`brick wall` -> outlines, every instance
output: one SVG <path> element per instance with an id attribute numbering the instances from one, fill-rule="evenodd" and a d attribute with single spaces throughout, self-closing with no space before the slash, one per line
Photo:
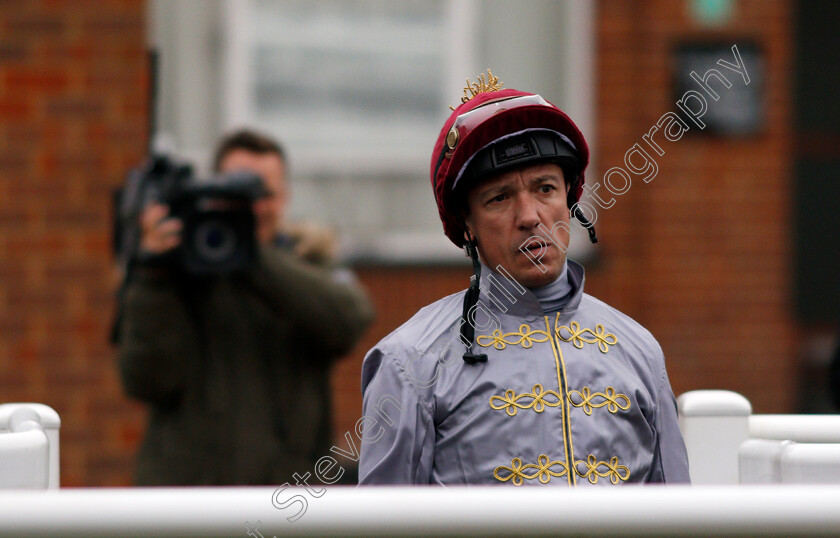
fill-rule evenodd
<path id="1" fill-rule="evenodd" d="M 121 182 L 124 172 L 143 156 L 146 124 L 145 97 L 145 7 L 143 1 L 32 1 L 0 0 L 0 402 L 37 401 L 53 406 L 62 417 L 61 458 L 63 486 L 129 483 L 132 455 L 142 423 L 140 408 L 125 399 L 118 384 L 107 336 L 112 310 L 112 263 L 110 255 L 110 190 Z"/>
<path id="2" fill-rule="evenodd" d="M 664 156 L 657 158 L 659 174 L 647 184 L 637 179 L 612 208 L 600 212 L 603 264 L 590 274 L 590 290 L 646 325 L 658 338 L 666 354 L 674 392 L 698 388 L 734 389 L 748 397 L 757 412 L 793 412 L 796 381 L 794 358 L 795 321 L 791 309 L 791 204 L 790 82 L 792 47 L 792 5 L 786 0 L 732 2 L 736 9 L 729 24 L 714 30 L 704 30 L 691 22 L 686 3 L 663 0 L 604 0 L 598 3 L 597 146 L 601 172 L 623 163 L 624 155 L 664 113 L 677 110 L 672 88 L 671 51 L 674 45 L 689 40 L 714 40 L 734 44 L 754 41 L 763 50 L 766 63 L 764 93 L 765 128 L 756 136 L 740 139 L 685 136 L 677 142 L 663 142 Z"/>

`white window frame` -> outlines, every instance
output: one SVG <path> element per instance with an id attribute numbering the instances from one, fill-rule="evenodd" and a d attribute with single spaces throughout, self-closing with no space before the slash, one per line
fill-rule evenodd
<path id="1" fill-rule="evenodd" d="M 175 126 L 176 142 L 183 146 L 182 132 L 191 132 L 208 122 L 196 121 L 196 115 L 202 112 L 193 98 L 187 103 L 180 88 L 185 84 L 196 84 L 196 78 L 182 80 L 183 64 L 198 62 L 194 70 L 218 72 L 217 85 L 209 94 L 216 93 L 217 126 L 221 132 L 253 124 L 249 92 L 254 79 L 250 70 L 249 41 L 237 38 L 248 31 L 249 0 L 221 0 L 214 4 L 218 17 L 216 27 L 202 30 L 192 46 L 199 47 L 209 35 L 217 47 L 220 64 L 205 63 L 213 56 L 198 48 L 188 58 L 169 50 L 163 61 L 177 60 L 178 67 L 168 72 L 178 80 L 165 80 L 165 94 L 177 100 L 168 112 L 176 116 L 163 119 Z M 570 112 L 590 143 L 589 182 L 597 180 L 597 155 L 595 121 L 595 68 L 596 64 L 595 29 L 596 8 L 590 0 L 567 0 L 560 50 L 562 64 L 575 76 L 561 77 L 562 100 L 558 102 L 556 96 L 546 96 Z M 474 77 L 489 66 L 478 66 L 481 14 L 486 5 L 480 0 L 444 0 L 447 50 L 440 91 L 441 101 L 441 125 L 448 112 L 447 105 L 455 105 L 466 76 Z M 382 260 L 404 263 L 421 260 L 425 263 L 463 260 L 462 255 L 447 242 L 439 228 L 434 231 L 407 231 L 396 234 L 387 222 L 373 243 L 384 246 L 381 255 Z M 428 184 L 428 153 L 432 144 L 431 139 L 412 160 L 384 158 L 367 162 L 368 169 L 349 170 L 341 160 L 325 155 L 315 164 L 303 162 L 292 156 L 295 177 L 323 174 L 334 178 L 347 173 L 363 174 L 388 181 L 392 178 L 416 177 Z M 206 161 L 218 132 L 207 132 L 189 139 L 203 141 L 200 146 L 181 147 L 199 166 Z M 581 227 L 573 226 L 573 239 L 569 254 L 574 258 L 586 260 L 594 251 Z M 155 32 L 161 29 L 159 20 L 150 27 L 150 43 L 154 45 L 160 41 Z M 154 0 L 150 5 L 150 20 L 155 22 L 153 6 L 157 3 L 171 0 Z M 174 22 L 175 26 L 188 24 L 182 16 Z M 204 94 L 198 103 L 210 102 Z M 196 88 L 190 87 L 189 96 L 196 92 Z"/>
<path id="2" fill-rule="evenodd" d="M 250 88 L 254 85 L 253 63 L 249 55 L 252 43 L 248 38 L 248 20 L 251 0 L 226 0 L 222 2 L 221 16 L 223 99 L 223 128 L 227 131 L 240 127 L 254 124 L 257 115 L 250 98 Z M 476 23 L 479 0 L 445 0 L 445 31 L 448 50 L 442 70 L 446 89 L 463 87 L 464 73 L 469 73 L 475 62 Z M 317 158 L 293 156 L 296 173 L 303 175 L 326 173 L 407 174 L 425 169 L 428 165 L 427 148 L 423 147 L 411 152 L 411 156 L 400 155 L 377 154 L 375 158 L 349 163 L 338 153 L 331 155 L 327 152 L 319 154 Z M 442 104 L 450 92 L 440 88 L 440 98 Z"/>

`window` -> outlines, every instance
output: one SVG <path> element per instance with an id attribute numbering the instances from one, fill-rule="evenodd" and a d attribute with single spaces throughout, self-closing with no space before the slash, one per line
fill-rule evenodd
<path id="1" fill-rule="evenodd" d="M 258 127 L 281 139 L 290 158 L 292 198 L 290 218 L 325 222 L 339 229 L 347 256 L 401 262 L 466 261 L 443 235 L 427 176 L 432 145 L 452 105 L 457 105 L 466 76 L 473 78 L 489 66 L 508 86 L 532 89 L 571 112 L 591 141 L 593 51 L 591 26 L 595 16 L 589 0 L 515 2 L 464 0 L 243 0 L 157 0 L 152 3 L 153 35 L 162 53 L 163 73 L 159 125 L 173 136 L 178 151 L 203 166 L 219 134 L 241 126 Z M 585 240 L 573 239 L 571 256 L 590 248 Z M 575 77 L 561 76 L 574 68 Z"/>
<path id="2" fill-rule="evenodd" d="M 227 25 L 230 69 L 228 84 L 230 95 L 228 119 L 230 124 L 248 123 L 278 135 L 288 147 L 298 171 L 324 173 L 414 171 L 425 164 L 428 143 L 436 137 L 441 110 L 445 108 L 442 92 L 448 59 L 445 51 L 447 19 L 450 15 L 443 0 L 386 1 L 382 0 L 329 0 L 314 2 L 303 0 L 245 0 L 228 3 L 230 19 L 242 23 Z"/>

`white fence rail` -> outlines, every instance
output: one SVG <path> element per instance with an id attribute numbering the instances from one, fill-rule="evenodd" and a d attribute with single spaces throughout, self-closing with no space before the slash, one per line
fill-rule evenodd
<path id="1" fill-rule="evenodd" d="M 840 416 L 752 415 L 748 400 L 726 391 L 701 391 L 680 396 L 681 424 L 689 452 L 693 486 L 632 486 L 597 488 L 422 487 L 332 488 L 186 488 L 58 489 L 58 415 L 51 408 L 38 404 L 0 404 L 0 537 L 210 537 L 233 536 L 260 538 L 295 535 L 370 536 L 428 536 L 507 535 L 552 536 L 568 534 L 617 535 L 737 534 L 744 535 L 840 535 Z M 52 488 L 42 492 L 3 488 Z M 696 485 L 706 482 L 761 485 Z"/>
<path id="2" fill-rule="evenodd" d="M 692 484 L 746 484 L 769 483 L 802 484 L 840 484 L 840 415 L 772 415 L 753 414 L 749 401 L 738 393 L 716 390 L 700 390 L 684 393 L 678 398 L 680 425 L 688 453 Z"/>
<path id="3" fill-rule="evenodd" d="M 749 437 L 757 439 L 790 440 L 799 443 L 840 443 L 840 415 L 810 415 L 756 414 L 749 417 Z"/>
<path id="4" fill-rule="evenodd" d="M 0 404 L 0 488 L 15 488 L 32 489 L 59 488 L 59 457 L 58 434 L 60 423 L 58 415 L 53 409 L 43 404 L 29 403 L 17 403 L 13 404 Z"/>
<path id="5" fill-rule="evenodd" d="M 296 535 L 368 536 L 567 535 L 743 535 L 840 535 L 840 486 L 762 486 L 634 486 L 568 489 L 562 488 L 456 487 L 372 488 L 330 487 L 317 499 L 301 488 L 296 492 L 308 502 L 304 513 L 295 523 L 286 520 L 304 509 L 301 502 L 280 510 L 272 504 L 275 488 L 216 488 L 70 489 L 40 492 L 0 492 L 0 537 L 68 537 L 264 537 Z"/>

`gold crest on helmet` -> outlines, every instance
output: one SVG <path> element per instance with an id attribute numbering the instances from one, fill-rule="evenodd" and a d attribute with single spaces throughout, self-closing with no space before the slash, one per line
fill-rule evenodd
<path id="1" fill-rule="evenodd" d="M 466 80 L 466 85 L 463 89 L 463 95 L 461 98 L 461 104 L 466 103 L 478 94 L 498 91 L 502 89 L 503 83 L 494 75 L 488 67 L 487 72 L 487 79 L 483 73 L 478 75 L 475 83 L 471 83 L 468 77 Z M 454 110 L 454 107 L 450 106 L 450 109 Z"/>

